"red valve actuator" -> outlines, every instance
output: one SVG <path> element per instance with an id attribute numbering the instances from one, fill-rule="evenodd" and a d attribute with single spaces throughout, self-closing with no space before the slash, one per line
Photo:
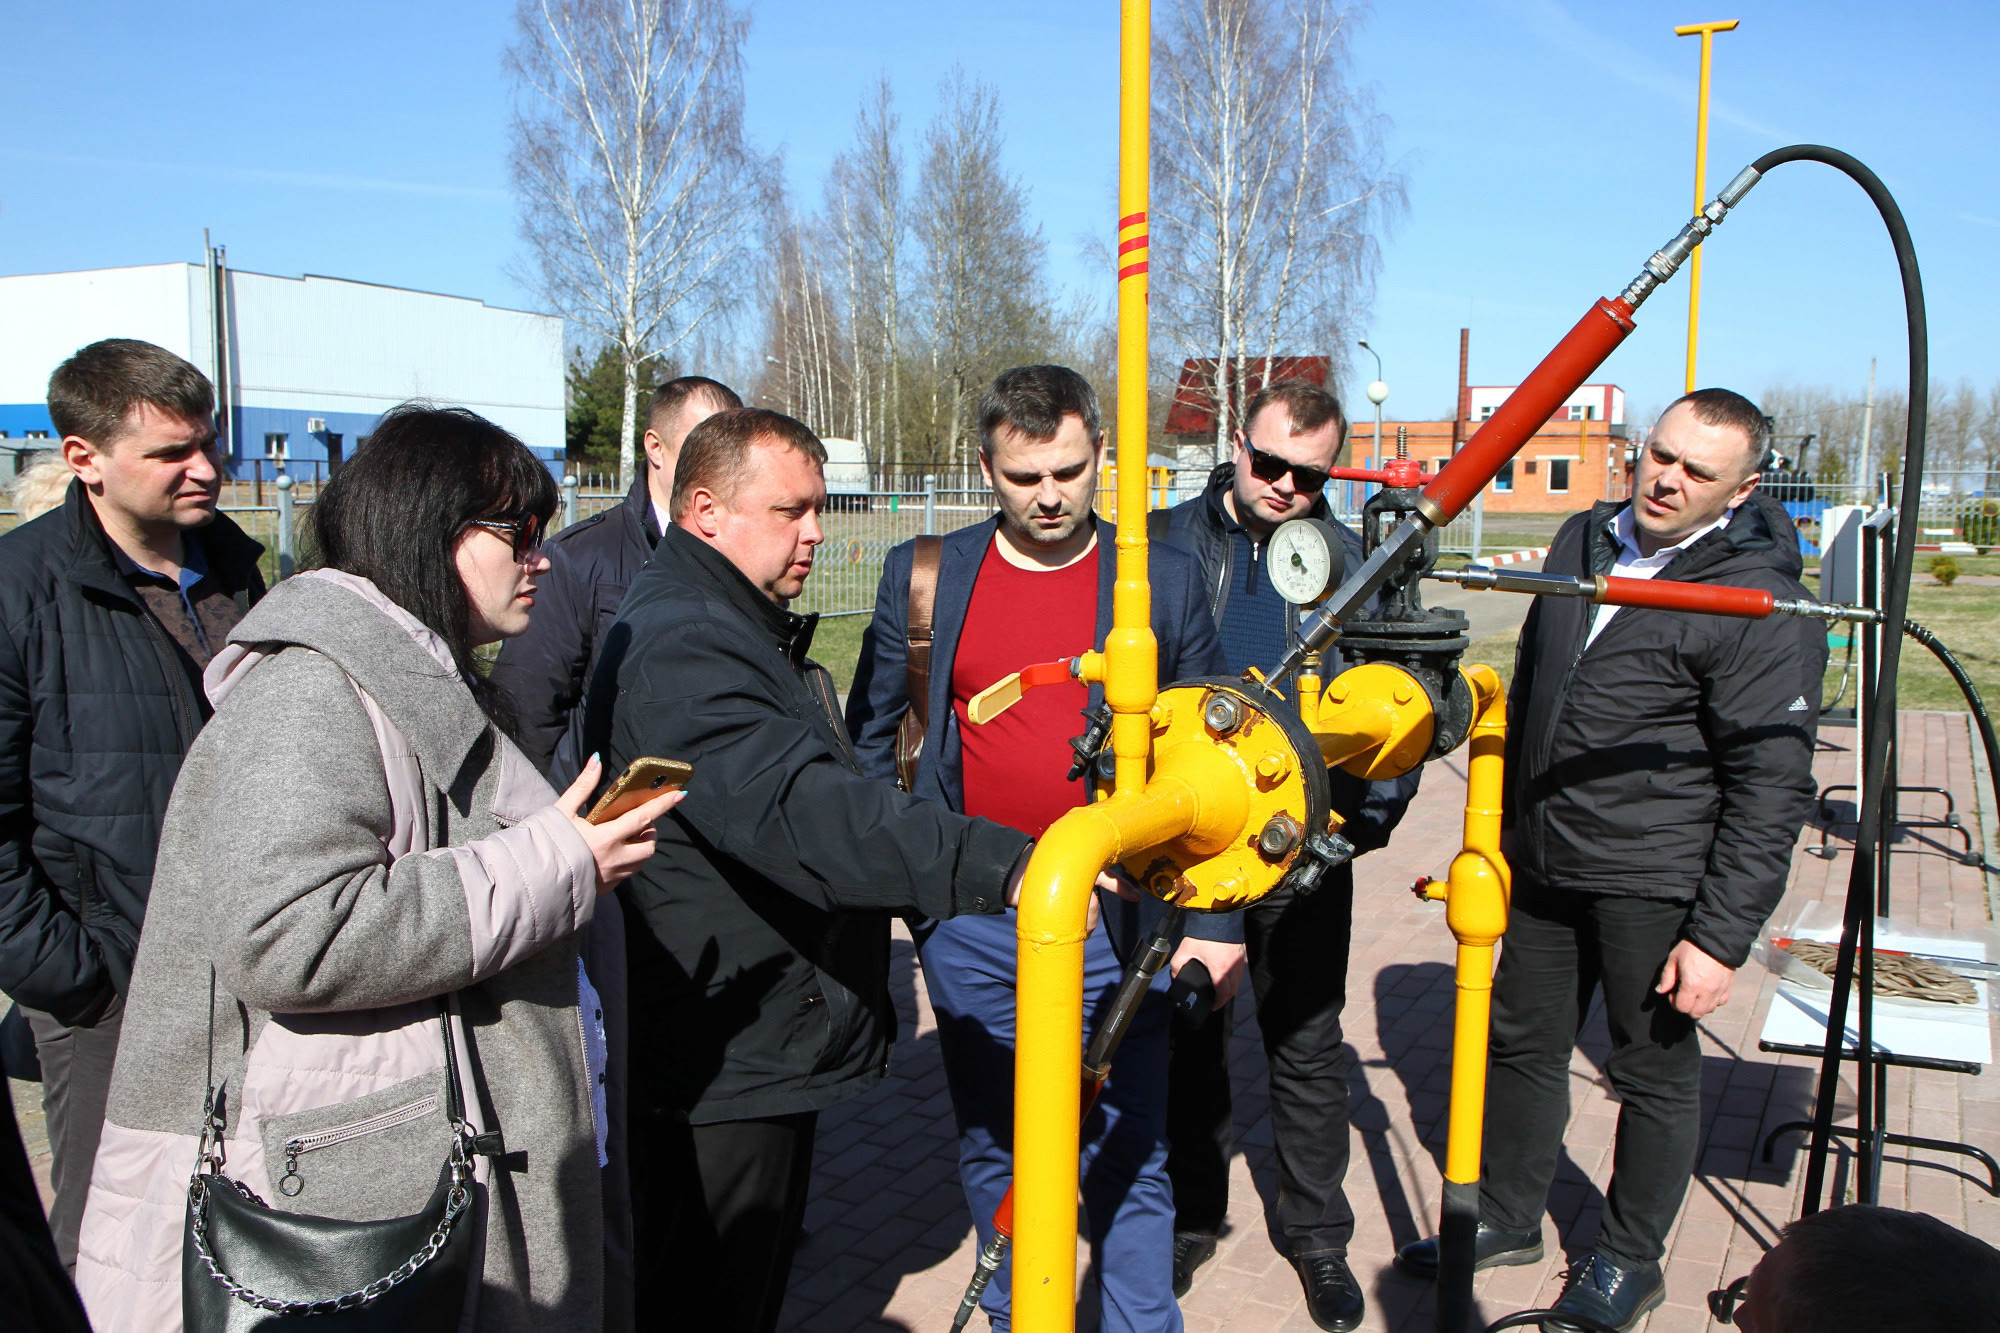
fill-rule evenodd
<path id="1" fill-rule="evenodd" d="M 1538 431 L 1635 328 L 1631 309 L 1621 300 L 1599 299 L 1594 305 L 1425 488 L 1424 495 L 1439 511 L 1429 516 L 1435 526 L 1442 526 L 1458 515 L 1498 473 L 1524 443 Z"/>
<path id="2" fill-rule="evenodd" d="M 1608 577 L 1603 580 L 1604 594 L 1595 600 L 1601 604 L 1640 607 L 1761 619 L 1773 614 L 1774 594 L 1762 589 L 1672 581 Z"/>
<path id="3" fill-rule="evenodd" d="M 1382 469 L 1366 469 L 1338 467 L 1327 469 L 1331 479 L 1366 482 L 1393 487 L 1414 487 L 1423 481 L 1422 461 L 1418 459 L 1399 458 L 1389 460 Z"/>

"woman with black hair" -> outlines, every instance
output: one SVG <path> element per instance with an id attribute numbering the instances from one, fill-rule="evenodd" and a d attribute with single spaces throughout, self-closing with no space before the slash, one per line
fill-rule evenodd
<path id="1" fill-rule="evenodd" d="M 446 1171 L 474 1153 L 472 1201 L 432 1263 L 471 1251 L 463 1327 L 592 1329 L 630 1326 L 629 1210 L 622 1183 L 623 946 L 612 889 L 652 854 L 655 821 L 679 799 L 671 793 L 601 826 L 578 817 L 599 776 L 595 761 L 560 798 L 515 748 L 496 696 L 475 668 L 474 649 L 526 629 L 557 491 L 545 466 L 505 430 L 467 411 L 410 404 L 390 411 L 313 507 L 319 567 L 283 583 L 237 626 L 204 682 L 218 710 L 188 755 L 169 808 L 84 1226 L 77 1281 L 98 1327 L 173 1330 L 210 1298 L 228 1259 L 210 1264 L 207 1229 L 183 1268 L 193 1163 L 276 1211 L 356 1223 L 414 1216 L 445 1196 Z M 268 1283 L 256 1293 L 284 1302 L 325 1294 Z"/>

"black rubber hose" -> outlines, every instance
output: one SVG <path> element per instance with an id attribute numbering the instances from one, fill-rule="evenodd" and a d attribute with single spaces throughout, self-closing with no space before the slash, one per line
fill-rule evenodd
<path id="1" fill-rule="evenodd" d="M 1802 1216 L 1819 1212 L 1844 1043 L 1845 1024 L 1858 947 L 1874 909 L 1879 835 L 1890 738 L 1896 724 L 1896 683 L 1902 635 L 1883 635 L 1870 714 L 1878 722 L 1870 727 L 1864 756 L 1860 820 L 1848 892 L 1842 947 L 1837 964 L 1818 1085 Z M 1751 165 L 1761 174 L 1791 161 L 1816 161 L 1839 170 L 1856 182 L 1874 203 L 1891 237 L 1903 288 L 1909 349 L 1908 415 L 1901 470 L 1902 491 L 1884 624 L 1904 624 L 1917 535 L 1928 396 L 1928 335 L 1920 271 L 1905 219 L 1889 191 L 1872 171 L 1850 154 L 1819 145 L 1793 145 L 1764 154 Z"/>
<path id="2" fill-rule="evenodd" d="M 1954 654 L 1929 630 L 1916 622 L 1905 620 L 1903 626 L 1906 635 L 1929 649 L 1951 675 L 1967 701 L 1986 754 L 1994 804 L 1988 808 L 2000 812 L 2000 745 L 1975 684 Z M 1984 849 L 1989 859 L 1993 849 Z"/>

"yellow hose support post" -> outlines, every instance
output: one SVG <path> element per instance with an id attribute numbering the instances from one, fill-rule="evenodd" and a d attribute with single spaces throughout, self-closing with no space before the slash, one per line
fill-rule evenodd
<path id="1" fill-rule="evenodd" d="M 1457 942 L 1455 1025 L 1446 1160 L 1440 1214 L 1440 1262 L 1437 1283 L 1436 1328 L 1456 1332 L 1470 1325 L 1495 946 L 1506 930 L 1510 891 L 1510 875 L 1499 848 L 1503 791 L 1506 699 L 1496 673 L 1488 666 L 1474 666 L 1462 672 L 1473 691 L 1476 711 L 1469 742 L 1470 757 L 1462 849 L 1451 864 L 1445 891 L 1448 924 Z"/>
<path id="2" fill-rule="evenodd" d="M 1494 951 L 1506 928 L 1510 889 L 1510 874 L 1499 850 L 1507 699 L 1491 667 L 1475 666 L 1464 671 L 1478 704 L 1469 742 L 1469 769 L 1462 849 L 1450 866 L 1446 896 L 1448 924 L 1457 942 L 1457 1007 L 1445 1178 L 1459 1184 L 1479 1180 L 1488 1032 Z"/>
<path id="3" fill-rule="evenodd" d="M 1016 1073 L 1014 1143 L 1015 1232 L 1012 1275 L 1012 1324 L 1025 1333 L 1067 1333 L 1074 1328 L 1085 923 L 1097 874 L 1122 855 L 1178 837 L 1195 826 L 1200 796 L 1182 781 L 1147 788 L 1152 709 L 1157 695 L 1157 642 L 1151 626 L 1147 549 L 1147 220 L 1150 162 L 1150 0 L 1122 0 L 1116 432 L 1116 563 L 1112 625 L 1102 655 L 1086 658 L 1084 676 L 1101 679 L 1112 716 L 1111 742 L 1115 763 L 1113 796 L 1064 815 L 1040 839 L 1024 875 L 1018 911 Z"/>

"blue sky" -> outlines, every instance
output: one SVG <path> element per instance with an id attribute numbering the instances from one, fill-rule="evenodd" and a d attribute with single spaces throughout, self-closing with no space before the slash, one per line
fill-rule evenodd
<path id="1" fill-rule="evenodd" d="M 1850 150 L 1882 173 L 1908 214 L 1928 281 L 1935 377 L 1990 385 L 2000 374 L 2000 337 L 1986 310 L 2000 288 L 2000 182 L 1993 168 L 2000 107 L 1990 73 L 2000 9 L 1969 2 L 1887 7 L 1835 1 L 1698 6 L 1546 0 L 1385 0 L 1360 30 L 1354 68 L 1392 124 L 1389 151 L 1409 177 L 1411 209 L 1390 238 L 1368 335 L 1385 357 L 1392 415 L 1419 417 L 1450 410 L 1459 326 L 1473 328 L 1473 381 L 1506 384 L 1524 373 L 1597 295 L 1615 293 L 1690 212 L 1697 40 L 1672 37 L 1673 23 L 1735 16 L 1744 26 L 1717 39 L 1710 188 L 1769 146 L 1810 139 Z M 199 258 L 202 227 L 212 227 L 238 266 L 283 274 L 315 272 L 535 305 L 512 274 L 520 254 L 504 170 L 508 93 L 498 62 L 513 22 L 506 3 L 79 3 L 7 7 L 0 22 L 9 75 L 0 85 L 0 273 L 34 272 Z M 892 0 L 759 0 L 747 60 L 751 132 L 763 147 L 781 150 L 801 203 L 816 203 L 823 168 L 848 139 L 858 97 L 881 72 L 893 79 L 911 140 L 934 109 L 938 79 L 956 62 L 1000 89 L 1010 164 L 1029 186 L 1057 281 L 1077 288 L 1109 283 L 1086 250 L 1113 218 L 1116 6 L 1108 1 L 1011 0 L 1002 6 Z M 1905 374 L 1899 299 L 1888 245 L 1863 196 L 1829 171 L 1799 164 L 1770 176 L 1708 247 L 1700 378 L 1756 392 L 1778 380 L 1860 387 L 1872 354 L 1889 385 Z M 1661 407 L 1679 391 L 1687 301 L 1683 278 L 1641 312 L 1641 328 L 1602 372 L 1627 387 L 1635 411 Z"/>

